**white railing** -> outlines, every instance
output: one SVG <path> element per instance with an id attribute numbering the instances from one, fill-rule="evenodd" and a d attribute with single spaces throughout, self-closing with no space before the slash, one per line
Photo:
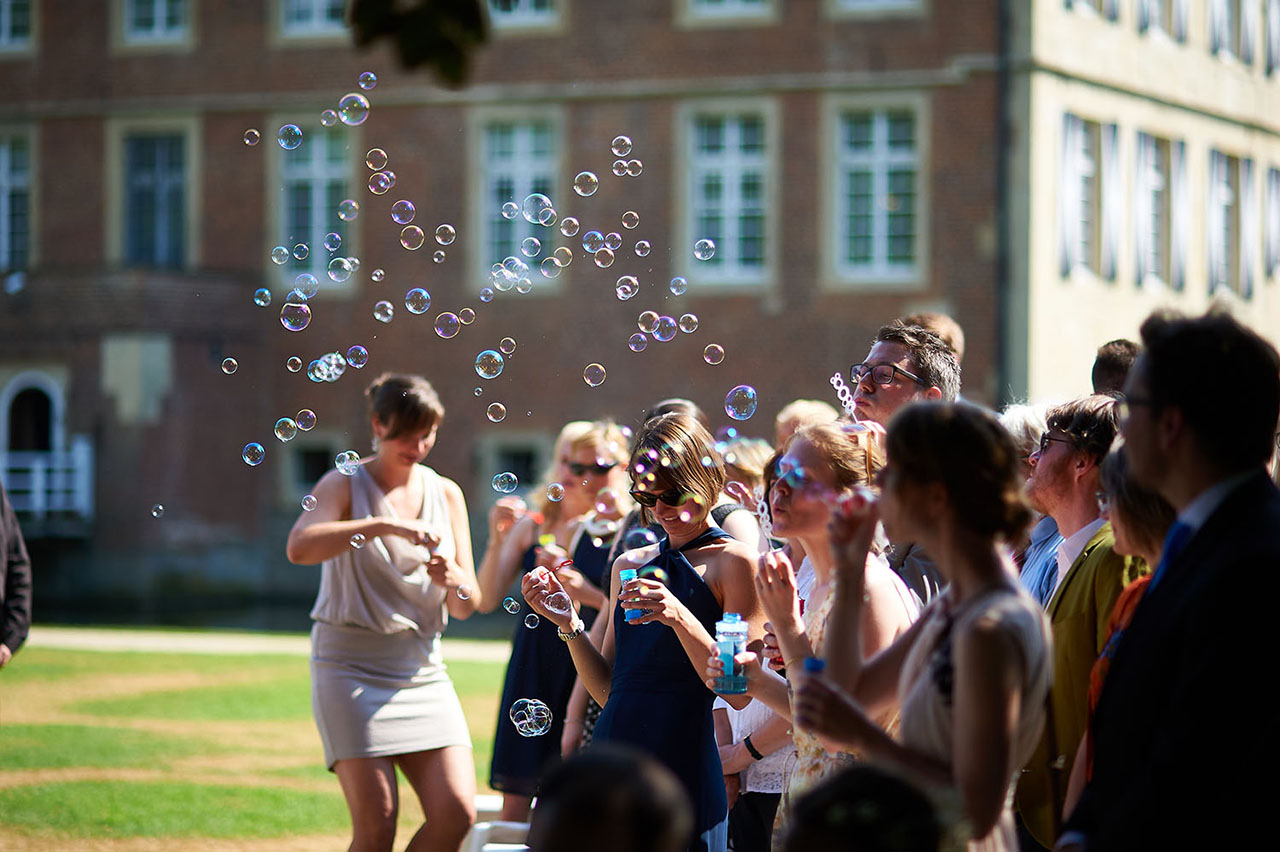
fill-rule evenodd
<path id="1" fill-rule="evenodd" d="M 71 515 L 85 521 L 92 520 L 94 514 L 93 451 L 88 436 L 73 436 L 69 451 L 40 452 L 36 451 L 0 451 L 0 479 L 16 512 L 42 519 L 50 515 Z"/>

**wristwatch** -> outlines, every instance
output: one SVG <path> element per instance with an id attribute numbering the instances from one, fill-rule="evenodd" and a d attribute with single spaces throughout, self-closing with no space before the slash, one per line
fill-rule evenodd
<path id="1" fill-rule="evenodd" d="M 576 628 L 572 629 L 567 633 L 557 629 L 557 635 L 561 641 L 567 643 L 581 636 L 585 631 L 585 626 L 583 622 L 579 621 Z"/>

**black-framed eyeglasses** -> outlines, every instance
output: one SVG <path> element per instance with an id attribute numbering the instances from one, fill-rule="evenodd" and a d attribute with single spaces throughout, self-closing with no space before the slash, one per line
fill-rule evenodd
<path id="1" fill-rule="evenodd" d="M 669 506 L 675 507 L 680 505 L 688 499 L 686 492 L 673 488 L 658 494 L 637 489 L 630 490 L 630 495 L 638 504 L 647 508 L 653 508 L 660 501 Z"/>
<path id="2" fill-rule="evenodd" d="M 869 365 L 864 362 L 850 367 L 850 378 L 855 384 L 860 382 L 869 374 L 875 384 L 886 387 L 892 384 L 896 375 L 900 374 L 918 385 L 924 386 L 926 383 L 916 375 L 893 364 L 885 364 Z"/>
<path id="3" fill-rule="evenodd" d="M 1042 454 L 1046 453 L 1051 442 L 1061 442 L 1070 445 L 1074 447 L 1074 440 L 1069 437 L 1056 437 L 1047 432 L 1041 435 L 1038 447 L 1038 453 Z"/>
<path id="4" fill-rule="evenodd" d="M 587 464 L 565 460 L 563 461 L 571 474 L 576 477 L 584 476 L 588 473 L 593 473 L 597 475 L 604 475 L 617 466 L 617 463 L 599 464 L 601 463 Z"/>

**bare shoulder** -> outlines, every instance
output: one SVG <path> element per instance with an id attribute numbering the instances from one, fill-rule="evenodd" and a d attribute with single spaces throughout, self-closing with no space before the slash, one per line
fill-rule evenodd
<path id="1" fill-rule="evenodd" d="M 657 543 L 625 551 L 616 558 L 613 566 L 615 571 L 630 568 L 638 568 L 647 564 L 657 557 L 660 547 Z"/>

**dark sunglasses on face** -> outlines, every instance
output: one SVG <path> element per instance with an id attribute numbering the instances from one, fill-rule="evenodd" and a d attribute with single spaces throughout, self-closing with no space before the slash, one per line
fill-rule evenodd
<path id="1" fill-rule="evenodd" d="M 1074 447 L 1075 443 L 1071 438 L 1058 437 L 1052 436 L 1047 432 L 1041 435 L 1038 452 L 1042 455 L 1046 453 L 1051 442 L 1060 442 Z"/>
<path id="2" fill-rule="evenodd" d="M 605 475 L 616 466 L 616 463 L 600 464 L 601 463 L 589 464 L 585 464 L 566 460 L 565 463 L 567 468 L 572 475 L 576 477 L 584 476 L 589 473 L 593 473 L 597 475 Z"/>
<path id="3" fill-rule="evenodd" d="M 687 498 L 685 492 L 673 488 L 659 494 L 636 489 L 630 491 L 632 498 L 639 504 L 647 508 L 653 508 L 660 501 L 669 506 L 675 507 L 685 502 Z"/>

